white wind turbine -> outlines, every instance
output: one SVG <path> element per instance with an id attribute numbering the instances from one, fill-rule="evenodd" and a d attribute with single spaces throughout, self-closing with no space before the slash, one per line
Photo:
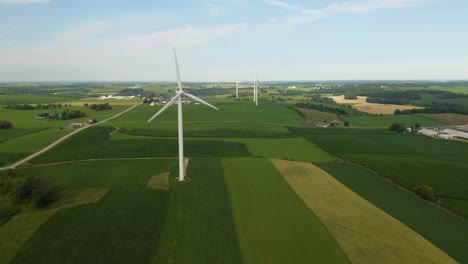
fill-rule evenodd
<path id="1" fill-rule="evenodd" d="M 238 95 L 239 85 L 239 81 L 237 81 L 236 84 L 236 99 L 238 99 Z"/>
<path id="2" fill-rule="evenodd" d="M 256 105 L 257 107 L 258 105 L 258 90 L 259 86 L 264 86 L 260 84 L 262 84 L 258 79 L 258 74 L 257 72 L 256 79 L 251 84 L 253 85 L 254 91 L 254 101 Z"/>
<path id="3" fill-rule="evenodd" d="M 182 96 L 186 96 L 217 110 L 219 110 L 218 108 L 191 94 L 186 93 L 182 91 L 182 87 L 179 69 L 175 47 L 174 48 L 174 55 L 176 67 L 178 90 L 175 97 L 174 97 L 162 108 L 146 122 L 150 122 L 164 111 L 170 106 L 177 101 L 178 107 L 178 134 L 179 156 L 179 181 L 184 181 L 185 177 L 184 172 L 184 166 L 183 133 L 183 126 L 182 103 Z"/>

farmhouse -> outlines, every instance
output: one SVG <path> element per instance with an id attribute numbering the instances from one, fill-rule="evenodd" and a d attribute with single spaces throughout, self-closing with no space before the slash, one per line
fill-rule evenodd
<path id="1" fill-rule="evenodd" d="M 418 133 L 429 136 L 436 137 L 444 139 L 459 139 L 468 140 L 468 128 L 464 127 L 443 128 L 439 127 L 435 127 L 433 128 L 424 128 L 418 131 Z"/>
<path id="2" fill-rule="evenodd" d="M 191 101 L 182 101 L 182 104 L 186 105 L 187 104 L 191 104 Z M 169 102 L 167 101 L 163 101 L 162 100 L 161 105 L 165 105 Z M 178 104 L 178 103 L 177 99 L 174 103 L 174 104 Z"/>

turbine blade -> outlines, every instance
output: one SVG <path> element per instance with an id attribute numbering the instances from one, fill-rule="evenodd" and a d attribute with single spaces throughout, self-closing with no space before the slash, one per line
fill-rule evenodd
<path id="1" fill-rule="evenodd" d="M 177 82 L 179 90 L 180 91 L 182 91 L 182 87 L 180 74 L 178 62 L 175 46 L 173 48 L 174 51 L 174 55 L 176 67 Z"/>
<path id="2" fill-rule="evenodd" d="M 190 94 L 183 92 L 182 93 L 182 94 L 193 99 L 210 107 L 216 110 L 220 110 L 218 108 L 197 97 L 191 94 Z"/>
<path id="3" fill-rule="evenodd" d="M 154 115 L 147 121 L 149 123 L 150 122 L 164 111 L 174 103 L 174 101 L 176 101 L 181 94 L 181 92 L 180 92 L 174 97 L 163 107 Z"/>

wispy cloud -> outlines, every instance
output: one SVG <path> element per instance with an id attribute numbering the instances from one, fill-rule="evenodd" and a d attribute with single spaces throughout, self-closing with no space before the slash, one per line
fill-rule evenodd
<path id="1" fill-rule="evenodd" d="M 4 3 L 7 4 L 47 4 L 53 2 L 50 0 L 0 0 L 0 4 Z"/>
<path id="2" fill-rule="evenodd" d="M 267 3 L 287 10 L 295 11 L 295 14 L 287 19 L 288 23 L 296 24 L 309 22 L 324 18 L 335 14 L 346 13 L 369 13 L 385 9 L 391 9 L 411 7 L 426 1 L 428 0 L 362 0 L 338 2 L 332 3 L 320 8 L 311 8 L 282 1 L 274 0 L 263 0 Z"/>
<path id="3" fill-rule="evenodd" d="M 221 12 L 221 8 L 218 6 L 210 6 L 208 10 L 208 13 L 212 16 L 219 16 Z"/>

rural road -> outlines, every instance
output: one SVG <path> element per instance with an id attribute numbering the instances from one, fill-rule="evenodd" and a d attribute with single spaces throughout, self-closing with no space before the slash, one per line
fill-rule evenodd
<path id="1" fill-rule="evenodd" d="M 40 155 L 54 147 L 62 142 L 68 138 L 90 127 L 95 126 L 95 125 L 104 123 L 117 117 L 125 113 L 142 104 L 143 103 L 139 103 L 111 117 L 96 123 L 96 124 L 89 125 L 79 128 L 68 134 L 60 138 L 44 148 L 34 153 L 27 157 L 7 166 L 1 167 L 0 166 L 0 170 L 4 170 L 13 169 L 20 165 L 21 164 L 27 162 L 32 159 Z"/>

